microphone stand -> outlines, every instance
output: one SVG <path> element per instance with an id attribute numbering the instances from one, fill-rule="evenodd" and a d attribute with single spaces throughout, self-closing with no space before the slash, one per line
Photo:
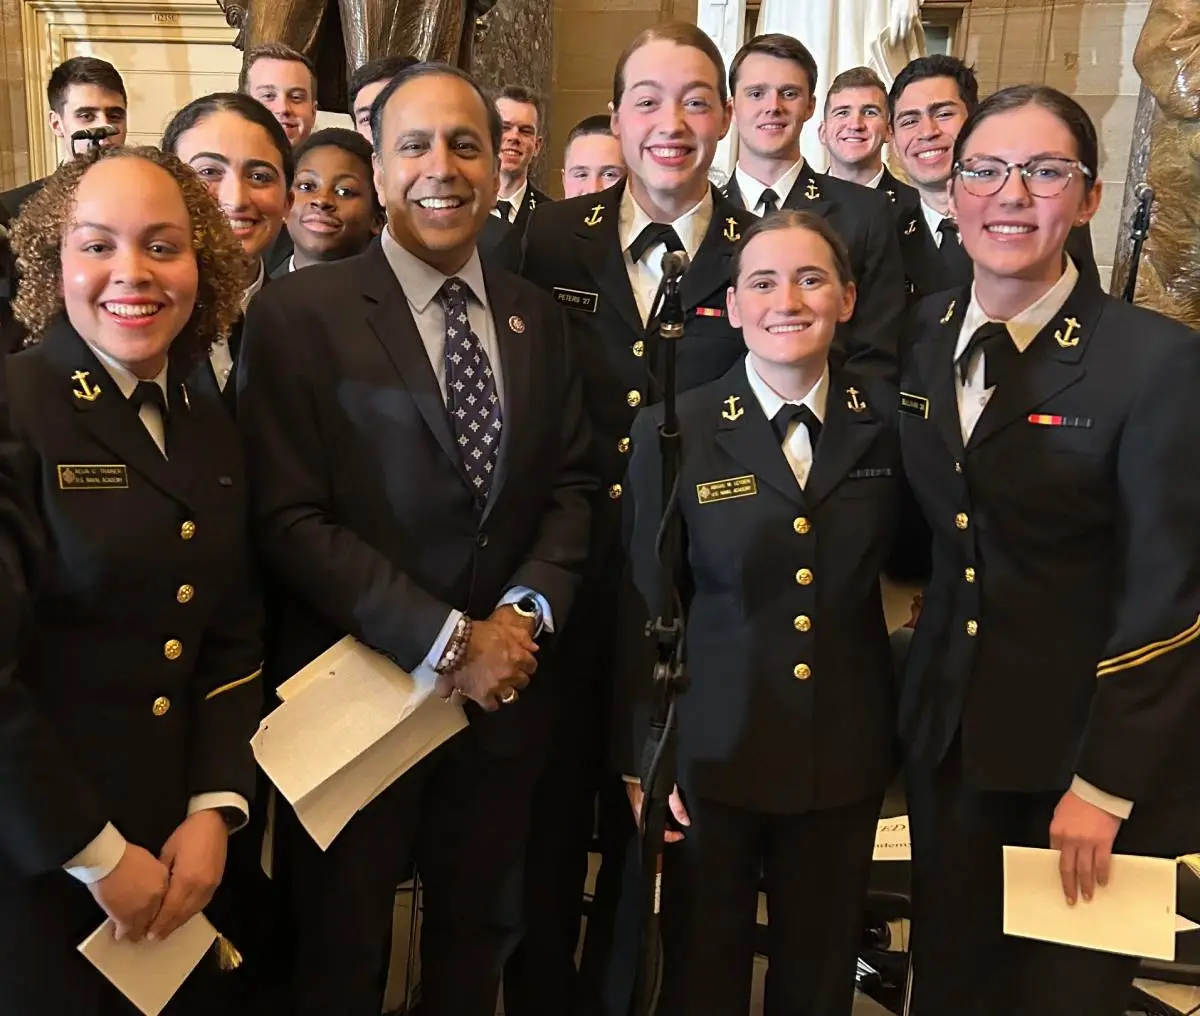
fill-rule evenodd
<path id="1" fill-rule="evenodd" d="M 1154 189 L 1145 183 L 1140 183 L 1135 192 L 1138 203 L 1133 215 L 1131 226 L 1132 249 L 1129 272 L 1122 298 L 1125 302 L 1134 303 L 1140 260 L 1141 260 L 1143 244 L 1149 233 L 1151 212 L 1155 196 Z"/>
<path id="2" fill-rule="evenodd" d="M 644 794 L 639 829 L 641 868 L 641 892 L 638 959 L 629 1016 L 650 1016 L 656 1003 L 661 899 L 662 856 L 670 796 L 676 782 L 677 719 L 675 697 L 687 691 L 687 678 L 682 657 L 683 627 L 675 578 L 682 564 L 681 522 L 675 499 L 682 450 L 676 404 L 676 383 L 678 344 L 684 333 L 684 314 L 680 290 L 680 273 L 663 278 L 662 307 L 658 320 L 663 353 L 662 387 L 664 398 L 664 416 L 659 431 L 662 468 L 661 485 L 663 512 L 657 543 L 661 580 L 661 613 L 652 623 L 657 655 L 653 673 L 654 704 L 648 737 L 643 749 L 641 779 Z"/>

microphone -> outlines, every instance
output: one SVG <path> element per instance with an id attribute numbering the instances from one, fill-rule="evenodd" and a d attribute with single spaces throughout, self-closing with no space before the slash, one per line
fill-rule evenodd
<path id="1" fill-rule="evenodd" d="M 1135 198 L 1140 202 L 1153 202 L 1155 196 L 1155 192 L 1152 186 L 1145 182 L 1141 182 L 1136 186 L 1134 194 Z"/>
<path id="2" fill-rule="evenodd" d="M 663 255 L 660 265 L 664 282 L 668 280 L 678 280 L 686 271 L 691 263 L 686 251 L 669 251 Z"/>
<path id="3" fill-rule="evenodd" d="M 110 125 L 103 125 L 98 127 L 81 129 L 72 133 L 71 142 L 81 141 L 98 142 L 121 133 L 117 127 Z"/>

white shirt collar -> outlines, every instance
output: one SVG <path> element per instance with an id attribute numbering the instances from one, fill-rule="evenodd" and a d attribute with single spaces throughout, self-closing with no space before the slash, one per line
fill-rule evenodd
<path id="1" fill-rule="evenodd" d="M 1059 313 L 1076 286 L 1080 274 L 1068 255 L 1063 274 L 1053 287 L 1026 309 L 1005 322 L 1011 338 L 1020 352 L 1024 352 L 1039 334 Z M 953 359 L 957 361 L 965 349 L 972 335 L 984 324 L 991 320 L 978 303 L 973 284 L 970 302 L 964 317 Z"/>
<path id="2" fill-rule="evenodd" d="M 389 229 L 385 228 L 381 235 L 381 244 L 385 256 L 408 300 L 417 314 L 423 314 L 449 277 L 405 249 L 392 236 Z M 487 305 L 486 292 L 480 259 L 477 247 L 468 261 L 456 274 L 468 287 L 477 301 L 486 309 Z"/>
<path id="3" fill-rule="evenodd" d="M 111 377 L 125 399 L 129 399 L 136 388 L 140 379 L 124 365 L 95 345 L 87 343 L 89 348 Z M 162 369 L 152 380 L 161 388 L 165 398 L 167 394 L 167 364 Z"/>
<path id="4" fill-rule="evenodd" d="M 678 236 L 690 259 L 694 260 L 712 221 L 714 206 L 711 186 L 706 188 L 704 195 L 698 203 L 670 224 Z M 632 186 L 626 185 L 623 191 L 619 211 L 618 233 L 622 252 L 626 252 L 645 227 L 654 221 L 641 207 L 632 195 Z"/>
<path id="5" fill-rule="evenodd" d="M 296 270 L 295 259 L 294 253 L 288 260 L 288 273 L 294 272 Z"/>
<path id="6" fill-rule="evenodd" d="M 519 188 L 509 198 L 499 197 L 497 199 L 507 201 L 512 205 L 514 217 L 519 211 L 522 205 L 529 186 L 528 175 L 525 180 Z"/>
<path id="7" fill-rule="evenodd" d="M 930 232 L 934 237 L 938 237 L 939 233 L 938 228 L 943 219 L 947 218 L 949 214 L 938 211 L 925 202 L 923 196 L 920 201 L 920 205 L 924 220 Z"/>
<path id="8" fill-rule="evenodd" d="M 260 258 L 258 265 L 258 271 L 254 282 L 244 290 L 241 302 L 241 308 L 244 315 L 253 296 L 262 288 L 265 278 L 265 267 L 263 262 Z"/>
<path id="9" fill-rule="evenodd" d="M 765 382 L 754 367 L 751 354 L 744 357 L 748 381 L 768 421 L 772 420 L 784 405 L 805 405 L 812 411 L 818 421 L 824 423 L 829 386 L 829 368 L 827 362 L 821 377 L 800 402 L 784 399 Z"/>
<path id="10" fill-rule="evenodd" d="M 735 178 L 746 209 L 755 212 L 761 201 L 762 194 L 769 186 L 777 195 L 780 207 L 790 194 L 805 166 L 805 161 L 803 156 L 772 184 L 768 185 L 757 180 L 738 165 L 735 169 Z"/>
<path id="11" fill-rule="evenodd" d="M 871 180 L 867 182 L 866 186 L 871 189 L 878 189 L 879 186 L 883 178 L 886 166 L 881 166 L 878 172 Z"/>

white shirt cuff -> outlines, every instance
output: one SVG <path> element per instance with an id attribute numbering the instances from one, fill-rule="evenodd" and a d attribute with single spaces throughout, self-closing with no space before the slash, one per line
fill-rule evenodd
<path id="1" fill-rule="evenodd" d="M 98 835 L 82 850 L 68 861 L 63 867 L 68 874 L 85 884 L 91 884 L 97 882 L 111 874 L 123 858 L 128 843 L 123 835 L 109 822 Z"/>
<path id="2" fill-rule="evenodd" d="M 189 801 L 187 812 L 189 816 L 205 810 L 218 810 L 226 820 L 228 831 L 232 833 L 242 828 L 249 822 L 249 804 L 243 796 L 234 792 L 209 792 L 193 796 Z"/>
<path id="3" fill-rule="evenodd" d="M 419 687 L 432 687 L 436 681 L 438 676 L 434 669 L 441 659 L 458 622 L 463 615 L 461 611 L 451 609 L 438 635 L 423 661 L 418 666 L 411 675 Z"/>
<path id="4" fill-rule="evenodd" d="M 516 586 L 507 591 L 499 602 L 498 606 L 513 604 L 528 596 L 533 597 L 537 602 L 541 611 L 541 624 L 534 630 L 534 637 L 540 636 L 543 630 L 553 633 L 555 629 L 550 605 L 543 595 L 526 586 Z"/>
<path id="5" fill-rule="evenodd" d="M 627 774 L 623 774 L 622 778 L 625 783 L 628 784 L 640 786 L 640 777 Z"/>
<path id="6" fill-rule="evenodd" d="M 1108 793 L 1094 786 L 1076 774 L 1070 789 L 1079 798 L 1123 820 L 1128 820 L 1134 806 L 1133 802 Z"/>

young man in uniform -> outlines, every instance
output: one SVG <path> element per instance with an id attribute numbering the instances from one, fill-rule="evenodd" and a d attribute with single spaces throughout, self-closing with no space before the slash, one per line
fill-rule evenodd
<path id="1" fill-rule="evenodd" d="M 529 169 L 542 148 L 542 105 L 540 99 L 532 90 L 520 85 L 505 85 L 496 97 L 496 105 L 503 127 L 503 136 L 500 154 L 500 186 L 496 207 L 492 213 L 514 227 L 519 236 L 523 236 L 531 214 L 538 204 L 550 201 L 550 197 L 534 187 L 529 179 Z"/>

